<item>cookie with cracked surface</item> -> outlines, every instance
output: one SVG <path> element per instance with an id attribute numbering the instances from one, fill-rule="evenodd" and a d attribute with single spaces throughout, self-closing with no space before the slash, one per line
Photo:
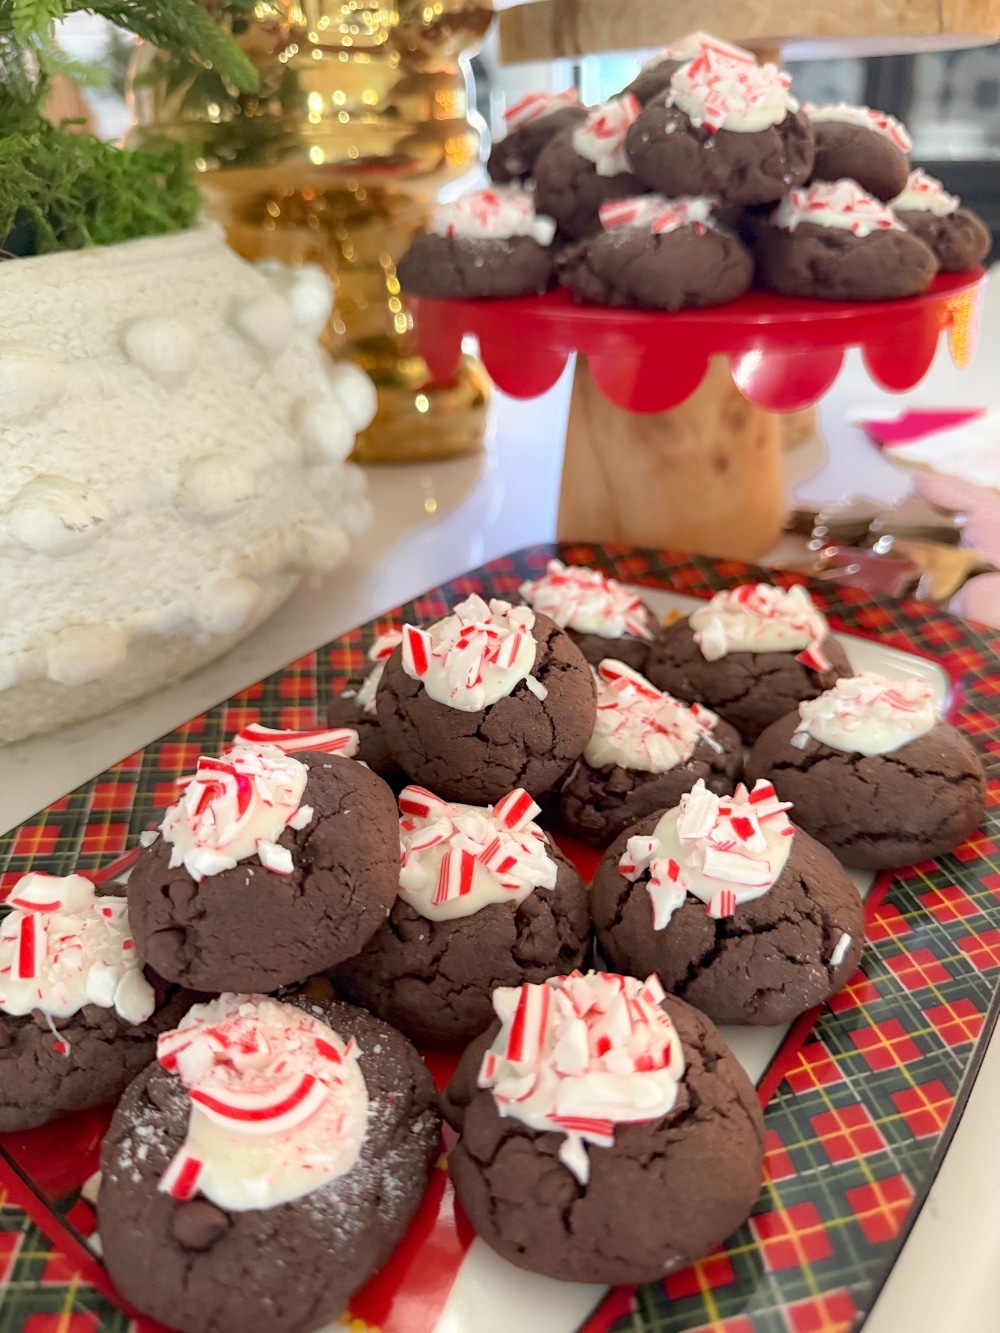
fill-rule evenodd
<path id="1" fill-rule="evenodd" d="M 975 268 L 984 262 L 992 246 L 991 232 L 984 221 L 969 208 L 959 208 L 951 214 L 939 216 L 930 211 L 907 210 L 896 208 L 896 216 L 909 233 L 927 245 L 934 254 L 943 272 L 959 272 Z"/>
<path id="2" fill-rule="evenodd" d="M 554 218 L 563 236 L 574 239 L 582 239 L 600 230 L 599 210 L 601 205 L 609 200 L 642 194 L 647 188 L 634 174 L 627 171 L 608 176 L 599 174 L 595 163 L 577 152 L 573 145 L 573 130 L 564 130 L 550 140 L 538 156 L 535 166 L 535 202 L 538 212 Z"/>
<path id="3" fill-rule="evenodd" d="M 797 711 L 775 722 L 760 736 L 747 759 L 747 779 L 768 778 L 783 800 L 793 801 L 795 821 L 846 863 L 868 869 L 899 867 L 947 853 L 981 825 L 985 809 L 985 780 L 982 762 L 968 738 L 948 724 L 938 723 L 933 729 L 889 753 L 868 756 L 834 749 L 808 736 L 802 749 L 790 744 L 800 720 Z"/>
<path id="4" fill-rule="evenodd" d="M 754 271 L 753 258 L 737 236 L 716 228 L 692 224 L 658 235 L 639 228 L 620 228 L 601 232 L 565 250 L 556 260 L 557 278 L 579 301 L 614 306 L 674 311 L 718 305 L 734 301 L 750 287 Z"/>
<path id="5" fill-rule="evenodd" d="M 866 192 L 888 203 L 905 188 L 909 172 L 908 158 L 890 137 L 866 126 L 837 120 L 813 121 L 816 155 L 812 178 L 819 181 L 855 180 Z"/>
<path id="6" fill-rule="evenodd" d="M 408 249 L 398 262 L 397 273 L 402 290 L 417 297 L 447 299 L 506 298 L 544 293 L 553 282 L 553 251 L 529 235 L 486 238 L 474 236 L 442 236 L 429 232 L 420 232 L 414 236 Z"/>
<path id="7" fill-rule="evenodd" d="M 0 1133 L 31 1129 L 64 1115 L 117 1100 L 133 1077 L 154 1059 L 157 1035 L 177 1025 L 189 1007 L 202 997 L 169 984 L 147 967 L 144 972 L 156 995 L 156 1008 L 148 1020 L 138 1024 L 126 1023 L 114 1009 L 88 1004 L 69 1018 L 50 1018 L 37 1011 L 22 1017 L 0 1012 Z"/>
<path id="8" fill-rule="evenodd" d="M 598 944 L 611 965 L 624 973 L 643 977 L 655 971 L 665 988 L 707 1014 L 717 1023 L 764 1025 L 785 1023 L 839 991 L 856 968 L 865 942 L 863 904 L 857 890 L 834 856 L 799 827 L 795 832 L 788 858 L 774 885 L 759 897 L 738 904 L 732 914 L 716 920 L 707 914 L 705 902 L 690 892 L 662 930 L 653 929 L 648 867 L 632 882 L 620 873 L 619 864 L 631 837 L 651 837 L 662 815 L 654 814 L 620 835 L 606 853 L 592 886 L 592 907 Z M 836 964 L 832 962 L 843 936 L 849 937 Z"/>
<path id="9" fill-rule="evenodd" d="M 757 281 L 762 288 L 790 296 L 837 301 L 880 301 L 906 298 L 924 292 L 939 269 L 934 253 L 915 235 L 901 228 L 876 230 L 866 235 L 855 235 L 850 229 L 800 221 L 791 232 L 771 219 L 761 228 L 755 252 Z"/>
<path id="10" fill-rule="evenodd" d="M 853 674 L 844 649 L 829 633 L 819 646 L 830 665 L 828 670 L 818 671 L 798 661 L 796 652 L 730 652 L 715 661 L 705 660 L 688 620 L 680 620 L 663 631 L 650 657 L 647 674 L 654 685 L 687 702 L 701 702 L 735 727 L 747 744 L 754 742 L 764 729 L 804 699 L 813 699 L 832 686 L 837 678 Z"/>
<path id="11" fill-rule="evenodd" d="M 650 100 L 629 129 L 626 142 L 628 157 L 635 175 L 650 189 L 671 198 L 709 196 L 725 204 L 762 204 L 778 200 L 791 188 L 807 180 L 813 170 L 814 144 L 812 125 L 801 111 L 789 112 L 781 122 L 761 130 L 745 132 L 696 126 L 686 112 L 669 103 L 669 92 Z"/>
<path id="12" fill-rule="evenodd" d="M 559 867 L 554 889 L 535 888 L 519 905 L 492 902 L 470 915 L 451 920 L 431 921 L 398 897 L 387 920 L 358 956 L 338 966 L 330 975 L 336 990 L 346 1000 L 366 1008 L 393 1025 L 416 1044 L 437 1049 L 461 1049 L 491 1025 L 493 1017 L 491 994 L 496 987 L 538 982 L 583 966 L 589 953 L 591 928 L 589 898 L 576 870 L 548 838 L 545 849 Z"/>
<path id="13" fill-rule="evenodd" d="M 344 689 L 331 700 L 327 712 L 328 725 L 338 728 L 345 727 L 354 729 L 360 738 L 356 759 L 364 763 L 397 793 L 406 785 L 408 778 L 393 758 L 386 738 L 376 715 L 359 705 L 357 696 L 364 684 L 363 678 L 349 680 Z"/>
<path id="14" fill-rule="evenodd" d="M 292 873 L 284 874 L 267 869 L 256 854 L 232 867 L 196 880 L 183 864 L 170 868 L 172 846 L 162 838 L 141 853 L 127 885 L 129 913 L 139 952 L 158 973 L 179 984 L 203 991 L 268 991 L 303 980 L 356 953 L 384 921 L 395 898 L 398 879 L 398 838 L 396 805 L 388 785 L 362 765 L 336 755 L 305 752 L 294 756 L 309 769 L 301 804 L 312 808 L 310 821 L 298 831 L 286 826 L 277 843 L 292 855 Z"/>
<path id="15" fill-rule="evenodd" d="M 552 787 L 584 749 L 593 729 L 597 709 L 592 671 L 575 643 L 547 617 L 536 613 L 534 622 L 535 658 L 530 674 L 544 689 L 543 699 L 522 678 L 509 693 L 476 712 L 462 711 L 433 699 L 420 680 L 405 672 L 400 647 L 388 658 L 376 697 L 377 714 L 397 763 L 418 783 L 446 799 L 489 805 L 519 786 L 536 796 Z"/>
<path id="16" fill-rule="evenodd" d="M 664 772 L 643 771 L 618 765 L 603 768 L 593 767 L 581 758 L 560 786 L 556 815 L 560 824 L 568 833 L 591 846 L 604 848 L 625 830 L 650 814 L 677 805 L 681 797 L 702 779 L 710 791 L 720 795 L 731 794 L 742 769 L 742 741 L 736 729 L 720 720 L 708 738 L 700 737 L 689 759 Z"/>
<path id="17" fill-rule="evenodd" d="M 579 105 L 562 107 L 515 128 L 494 144 L 487 162 L 487 170 L 492 180 L 498 183 L 527 180 L 533 177 L 536 160 L 541 152 L 554 136 L 564 131 L 571 131 L 586 120 L 589 109 Z"/>
<path id="18" fill-rule="evenodd" d="M 754 1087 L 710 1019 L 670 995 L 662 1003 L 682 1043 L 685 1067 L 673 1109 L 656 1121 L 615 1125 L 613 1147 L 587 1146 L 591 1175 L 583 1186 L 557 1156 L 565 1135 L 535 1130 L 512 1116 L 501 1116 L 491 1091 L 476 1086 L 482 1058 L 500 1027 L 496 1024 L 467 1050 L 442 1098 L 443 1113 L 461 1135 L 448 1160 L 457 1196 L 478 1235 L 502 1256 L 519 1267 L 562 1280 L 622 1284 L 655 1281 L 709 1253 L 746 1219 L 760 1191 L 764 1121 Z"/>
<path id="19" fill-rule="evenodd" d="M 102 1147 L 102 1181 L 96 1209 L 106 1265 L 121 1294 L 140 1310 L 181 1333 L 239 1333 L 262 1321 L 269 1333 L 307 1333 L 337 1318 L 351 1294 L 388 1260 L 422 1198 L 439 1149 L 440 1122 L 432 1079 L 414 1049 L 398 1032 L 363 1011 L 341 1004 L 298 1001 L 299 1005 L 345 1040 L 354 1037 L 368 1098 L 367 1126 L 358 1157 L 350 1169 L 305 1195 L 266 1209 L 235 1210 L 218 1206 L 200 1193 L 182 1201 L 159 1189 L 162 1177 L 187 1136 L 192 1101 L 178 1075 L 154 1063 L 131 1084 L 116 1111 Z"/>

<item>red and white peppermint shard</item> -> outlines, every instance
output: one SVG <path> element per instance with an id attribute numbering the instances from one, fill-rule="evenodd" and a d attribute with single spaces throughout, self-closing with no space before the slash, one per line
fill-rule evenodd
<path id="1" fill-rule="evenodd" d="M 410 785 L 403 789 L 398 799 L 400 813 L 423 819 L 435 819 L 453 814 L 455 807 L 450 803 L 421 787 Z"/>
<path id="2" fill-rule="evenodd" d="M 404 669 L 410 675 L 419 678 L 425 676 L 429 670 L 433 643 L 429 633 L 411 625 L 403 625 L 402 658 Z"/>
<path id="3" fill-rule="evenodd" d="M 562 109 L 580 104 L 579 94 L 576 88 L 570 88 L 558 93 L 549 93 L 541 91 L 527 93 L 504 112 L 504 118 L 508 133 L 545 116 Z"/>
<path id="4" fill-rule="evenodd" d="M 191 1199 L 197 1193 L 199 1180 L 204 1170 L 205 1163 L 182 1148 L 174 1157 L 161 1178 L 157 1189 L 182 1202 Z"/>
<path id="5" fill-rule="evenodd" d="M 358 751 L 359 740 L 357 731 L 349 728 L 323 729 L 304 731 L 273 729 L 257 724 L 251 724 L 239 731 L 232 744 L 272 745 L 287 754 L 309 751 L 342 754 L 346 757 L 353 757 Z"/>
<path id="6" fill-rule="evenodd" d="M 521 829 L 541 813 L 541 808 L 524 789 L 518 788 L 507 794 L 494 804 L 492 811 L 493 819 L 503 827 L 510 830 Z"/>
<path id="7" fill-rule="evenodd" d="M 467 849 L 446 850 L 441 857 L 437 888 L 433 902 L 438 905 L 463 897 L 471 892 L 477 857 Z"/>

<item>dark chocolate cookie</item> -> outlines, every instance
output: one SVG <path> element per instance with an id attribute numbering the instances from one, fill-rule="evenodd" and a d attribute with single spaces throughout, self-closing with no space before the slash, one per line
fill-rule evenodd
<path id="1" fill-rule="evenodd" d="M 582 1186 L 557 1157 L 564 1135 L 533 1130 L 514 1117 L 501 1117 L 491 1092 L 476 1087 L 482 1056 L 497 1034 L 497 1023 L 464 1054 L 442 1101 L 445 1116 L 462 1135 L 448 1158 L 457 1196 L 480 1238 L 518 1267 L 563 1280 L 615 1284 L 652 1282 L 708 1253 L 745 1220 L 760 1190 L 764 1124 L 755 1090 L 711 1021 L 670 995 L 662 1002 L 681 1040 L 686 1064 L 674 1110 L 656 1122 L 616 1125 L 613 1148 L 589 1146 L 590 1180 Z"/>
<path id="2" fill-rule="evenodd" d="M 331 700 L 327 712 L 327 719 L 330 727 L 352 727 L 359 735 L 359 748 L 356 758 L 364 763 L 397 793 L 406 785 L 408 778 L 393 758 L 376 714 L 367 712 L 357 704 L 355 695 L 363 683 L 363 678 L 349 680 L 345 689 Z"/>
<path id="3" fill-rule="evenodd" d="M 880 301 L 909 297 L 926 290 L 939 268 L 929 247 L 905 230 L 879 229 L 865 236 L 855 236 L 849 229 L 801 222 L 790 232 L 769 221 L 761 230 L 756 251 L 757 279 L 760 286 L 789 296 L 842 301 Z"/>
<path id="4" fill-rule="evenodd" d="M 567 973 L 583 965 L 590 949 L 590 900 L 574 868 L 550 842 L 547 852 L 560 866 L 554 890 L 536 889 L 518 906 L 493 903 L 468 916 L 446 921 L 431 921 L 398 898 L 387 920 L 358 956 L 335 968 L 330 976 L 339 994 L 391 1023 L 417 1044 L 440 1049 L 463 1048 L 493 1022 L 491 995 L 496 986 L 515 986 Z"/>
<path id="5" fill-rule="evenodd" d="M 720 720 L 712 731 L 712 738 L 723 747 L 719 751 L 706 739 L 700 739 L 689 761 L 663 773 L 647 772 L 615 766 L 605 769 L 594 769 L 581 758 L 564 781 L 559 792 L 558 816 L 560 823 L 570 834 L 591 845 L 603 848 L 623 831 L 651 813 L 676 806 L 683 795 L 701 778 L 710 790 L 720 795 L 731 794 L 742 769 L 742 741 L 736 729 Z"/>
<path id="6" fill-rule="evenodd" d="M 896 216 L 911 234 L 930 248 L 944 272 L 958 272 L 977 267 L 985 260 L 992 247 L 992 237 L 989 229 L 977 214 L 965 207 L 949 215 L 939 216 L 930 211 L 896 210 Z"/>
<path id="7" fill-rule="evenodd" d="M 829 635 L 822 641 L 821 650 L 831 665 L 829 670 L 818 672 L 798 662 L 793 652 L 742 653 L 732 651 L 716 661 L 705 660 L 686 619 L 666 628 L 650 656 L 646 675 L 654 685 L 684 701 L 703 703 L 735 727 L 747 744 L 752 743 L 768 725 L 795 707 L 801 700 L 814 698 L 832 686 L 837 678 L 853 674 L 845 652 L 837 640 Z"/>
<path id="8" fill-rule="evenodd" d="M 800 720 L 797 710 L 770 726 L 753 747 L 746 766 L 750 782 L 764 776 L 772 782 L 781 799 L 793 802 L 794 820 L 846 863 L 872 870 L 907 865 L 949 852 L 982 823 L 985 807 L 985 780 L 982 762 L 969 740 L 950 725 L 938 724 L 931 731 L 884 755 L 868 756 L 836 750 L 810 738 L 804 749 L 793 747 L 789 742 Z"/>
<path id="9" fill-rule="evenodd" d="M 443 237 L 430 232 L 416 234 L 396 267 L 398 278 L 403 291 L 418 297 L 449 299 L 500 298 L 543 293 L 551 284 L 553 276 L 552 251 L 530 236 L 489 239 L 463 236 Z"/>
<path id="10" fill-rule="evenodd" d="M 355 1037 L 369 1099 L 368 1128 L 359 1159 L 347 1173 L 302 1198 L 265 1210 L 226 1212 L 199 1195 L 182 1203 L 156 1187 L 186 1135 L 191 1102 L 178 1077 L 154 1063 L 131 1084 L 117 1110 L 102 1147 L 102 1181 L 97 1209 L 105 1263 L 121 1294 L 141 1311 L 183 1333 L 242 1333 L 254 1325 L 273 1333 L 309 1333 L 339 1316 L 351 1294 L 388 1260 L 420 1202 L 439 1147 L 439 1120 L 432 1080 L 412 1046 L 396 1031 L 364 1012 L 338 1003 L 300 1003 L 344 1038 Z"/>
<path id="11" fill-rule="evenodd" d="M 661 816 L 655 813 L 620 835 L 605 854 L 591 890 L 598 945 L 611 966 L 624 973 L 644 977 L 655 971 L 664 987 L 722 1024 L 783 1024 L 837 992 L 857 967 L 864 944 L 863 904 L 856 889 L 834 856 L 800 829 L 796 831 L 787 862 L 775 885 L 760 897 L 739 904 L 732 915 L 716 920 L 707 914 L 705 903 L 690 893 L 663 930 L 652 929 L 648 869 L 632 882 L 620 874 L 618 865 L 630 837 L 651 835 Z M 851 938 L 836 966 L 830 963 L 842 934 Z"/>
<path id="12" fill-rule="evenodd" d="M 707 196 L 732 204 L 760 204 L 778 200 L 791 188 L 807 180 L 814 166 L 813 128 L 802 111 L 790 113 L 779 124 L 757 132 L 715 131 L 693 125 L 689 116 L 677 107 L 667 105 L 666 94 L 651 100 L 631 126 L 625 143 L 632 169 L 648 188 L 670 197 Z"/>
<path id="13" fill-rule="evenodd" d="M 554 136 L 565 130 L 571 131 L 587 119 L 588 109 L 582 106 L 567 106 L 539 117 L 511 131 L 494 145 L 487 161 L 487 170 L 492 180 L 498 183 L 526 180 L 533 176 L 536 159 L 542 150 Z"/>
<path id="14" fill-rule="evenodd" d="M 642 69 L 633 81 L 623 89 L 619 96 L 633 95 L 644 106 L 657 97 L 667 92 L 674 73 L 680 68 L 684 61 L 667 57 Z"/>
<path id="15" fill-rule="evenodd" d="M 854 180 L 868 193 L 888 203 L 905 188 L 909 173 L 907 156 L 887 135 L 861 125 L 839 121 L 812 122 L 816 148 L 816 156 L 812 174 L 813 180 L 830 182 L 846 179 Z"/>
<path id="16" fill-rule="evenodd" d="M 170 985 L 147 967 L 144 973 L 156 992 L 157 1008 L 146 1022 L 136 1025 L 126 1023 L 114 1009 L 89 1004 L 73 1017 L 49 1019 L 38 1011 L 21 1017 L 0 1012 L 0 1133 L 36 1127 L 66 1113 L 83 1110 L 109 1102 L 119 1097 L 133 1077 L 154 1059 L 157 1035 L 176 1026 L 191 1005 L 203 997 Z"/>
<path id="17" fill-rule="evenodd" d="M 750 253 L 736 236 L 712 227 L 685 226 L 670 232 L 656 235 L 637 227 L 603 231 L 567 249 L 556 262 L 559 281 L 579 300 L 591 303 L 672 311 L 729 303 L 744 293 L 752 282 L 754 267 Z"/>
<path id="18" fill-rule="evenodd" d="M 603 660 L 610 657 L 622 662 L 643 674 L 651 649 L 659 633 L 659 623 L 654 613 L 647 608 L 651 637 L 647 639 L 627 635 L 610 639 L 593 633 L 581 633 L 568 627 L 565 632 L 579 649 L 588 663 L 595 667 Z"/>
<path id="19" fill-rule="evenodd" d="M 595 164 L 576 152 L 572 144 L 573 130 L 566 130 L 553 137 L 539 154 L 535 167 L 536 192 L 535 203 L 538 212 L 555 219 L 562 233 L 571 238 L 581 239 L 600 230 L 599 207 L 608 200 L 642 194 L 646 188 L 633 173 L 621 173 L 610 177 L 598 175 Z"/>
<path id="20" fill-rule="evenodd" d="M 533 632 L 537 647 L 533 675 L 548 691 L 540 701 L 522 679 L 510 694 L 478 712 L 464 712 L 435 701 L 420 682 L 404 672 L 399 647 L 388 660 L 376 697 L 378 716 L 396 760 L 414 781 L 447 799 L 482 805 L 493 803 L 518 786 L 536 796 L 553 786 L 584 748 L 592 733 L 596 711 L 593 673 L 577 647 L 548 617 L 536 613 Z"/>
<path id="21" fill-rule="evenodd" d="M 299 832 L 286 827 L 278 842 L 292 853 L 294 871 L 288 876 L 267 870 L 256 855 L 238 863 L 236 867 L 196 881 L 183 865 L 169 869 L 171 846 L 162 838 L 142 852 L 127 884 L 130 920 L 139 952 L 163 977 L 203 991 L 267 991 L 303 980 L 356 953 L 385 919 L 396 896 L 398 880 L 398 815 L 392 793 L 383 781 L 357 762 L 330 754 L 299 753 L 294 756 L 310 769 L 301 805 L 314 809 L 310 823 Z"/>

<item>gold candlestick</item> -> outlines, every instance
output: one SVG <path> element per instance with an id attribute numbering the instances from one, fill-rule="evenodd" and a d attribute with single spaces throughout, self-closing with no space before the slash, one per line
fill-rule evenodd
<path id="1" fill-rule="evenodd" d="M 411 318 L 394 269 L 415 230 L 424 224 L 439 192 L 473 172 L 479 163 L 480 130 L 469 113 L 467 75 L 460 58 L 474 49 L 493 18 L 489 0 L 403 0 L 385 7 L 353 0 L 261 0 L 252 13 L 229 16 L 234 34 L 258 66 L 262 83 L 255 94 L 238 94 L 211 70 L 183 66 L 171 55 L 142 48 L 132 69 L 131 100 L 137 123 L 132 139 L 145 147 L 180 138 L 194 147 L 207 209 L 225 225 L 231 246 L 248 258 L 320 263 L 331 274 L 338 305 L 324 338 L 330 349 L 354 359 L 372 376 L 379 393 L 379 414 L 358 440 L 353 457 L 360 461 L 396 461 L 466 453 L 480 447 L 488 402 L 488 380 L 478 362 L 466 357 L 452 382 L 434 385 L 413 339 Z"/>

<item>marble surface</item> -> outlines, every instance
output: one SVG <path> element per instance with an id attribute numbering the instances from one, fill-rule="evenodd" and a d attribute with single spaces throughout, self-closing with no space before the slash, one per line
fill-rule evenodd
<path id="1" fill-rule="evenodd" d="M 0 829 L 9 828 L 58 796 L 178 723 L 343 631 L 467 569 L 526 544 L 553 539 L 570 372 L 546 397 L 527 404 L 497 397 L 487 451 L 480 457 L 418 467 L 371 469 L 370 483 L 379 516 L 373 529 L 354 545 L 350 563 L 320 585 L 301 588 L 276 615 L 229 655 L 165 691 L 101 719 L 0 750 Z M 1000 1042 L 992 1042 L 950 1152 L 867 1328 L 866 1333 L 993 1333 L 1000 1327 L 996 1298 L 1000 1253 L 1000 1137 L 994 1131 L 994 1109 L 1000 1100 Z M 884 414 L 907 404 L 981 404 L 1000 408 L 1000 381 L 994 369 L 1000 346 L 1000 299 L 988 298 L 978 352 L 969 370 L 956 372 L 943 346 L 930 375 L 916 391 L 892 396 L 872 385 L 858 357 L 852 357 L 821 407 L 825 447 L 814 442 L 789 458 L 792 494 L 806 502 L 863 493 L 888 503 L 908 492 L 910 476 L 888 463 L 849 421 L 874 408 Z"/>

